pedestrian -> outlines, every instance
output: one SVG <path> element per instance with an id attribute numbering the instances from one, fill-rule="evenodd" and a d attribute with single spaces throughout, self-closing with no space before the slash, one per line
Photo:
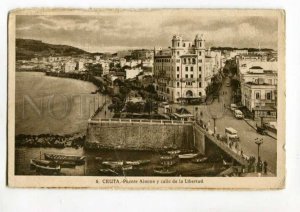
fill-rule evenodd
<path id="1" fill-rule="evenodd" d="M 263 164 L 264 166 L 264 173 L 267 174 L 267 168 L 268 164 L 265 160 Z"/>

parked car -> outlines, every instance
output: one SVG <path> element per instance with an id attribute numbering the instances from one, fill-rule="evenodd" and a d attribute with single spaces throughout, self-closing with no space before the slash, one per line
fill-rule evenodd
<path id="1" fill-rule="evenodd" d="M 257 132 L 262 135 L 267 135 L 266 129 L 262 127 L 257 126 L 259 127 L 257 127 Z"/>
<path id="2" fill-rule="evenodd" d="M 235 111 L 234 109 L 234 114 L 235 118 L 239 119 L 243 119 L 244 117 L 244 113 L 243 115 L 242 111 L 236 109 Z"/>
<path id="3" fill-rule="evenodd" d="M 235 104 L 231 104 L 230 107 L 231 111 L 235 111 L 237 109 L 237 105 Z"/>

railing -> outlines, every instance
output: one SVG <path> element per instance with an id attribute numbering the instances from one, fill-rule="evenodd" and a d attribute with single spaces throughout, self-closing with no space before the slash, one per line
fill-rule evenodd
<path id="1" fill-rule="evenodd" d="M 223 142 L 219 140 L 215 137 L 211 135 L 207 132 L 197 123 L 195 125 L 201 132 L 205 134 L 206 137 L 214 143 L 220 148 L 228 154 L 233 158 L 239 163 L 242 165 L 248 165 L 248 162 L 246 158 L 247 157 L 246 155 L 242 156 L 239 151 L 235 151 L 228 146 L 228 145 Z"/>
<path id="2" fill-rule="evenodd" d="M 105 123 L 118 123 L 143 124 L 159 124 L 164 125 L 168 124 L 181 125 L 191 125 L 195 122 L 191 121 L 177 120 L 169 120 L 151 119 L 128 119 L 124 118 L 120 119 L 114 118 L 92 118 L 88 120 L 88 123 L 96 124 Z"/>

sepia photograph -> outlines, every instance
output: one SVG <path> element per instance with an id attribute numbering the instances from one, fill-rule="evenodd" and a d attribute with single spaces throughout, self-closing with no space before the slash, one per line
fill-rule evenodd
<path id="1" fill-rule="evenodd" d="M 285 183 L 285 13 L 281 10 L 226 10 L 172 9 L 106 10 L 20 9 L 9 13 L 8 53 L 9 57 L 8 83 L 8 185 L 14 187 L 130 188 L 156 189 L 235 188 L 268 189 L 283 188 Z"/>

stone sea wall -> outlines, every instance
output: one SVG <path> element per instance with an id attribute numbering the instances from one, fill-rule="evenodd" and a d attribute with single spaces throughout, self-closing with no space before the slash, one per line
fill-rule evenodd
<path id="1" fill-rule="evenodd" d="M 99 148 L 120 149 L 145 150 L 160 150 L 166 148 L 181 148 L 186 149 L 194 147 L 194 139 L 193 126 L 186 124 L 181 125 L 179 124 L 165 124 L 155 123 L 151 124 L 147 123 L 103 123 L 89 123 L 88 127 L 86 140 L 85 147 L 95 149 Z"/>

